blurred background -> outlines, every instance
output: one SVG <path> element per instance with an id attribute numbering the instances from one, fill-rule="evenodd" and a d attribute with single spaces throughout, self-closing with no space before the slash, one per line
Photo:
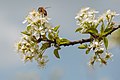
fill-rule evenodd
<path id="1" fill-rule="evenodd" d="M 114 10 L 118 13 L 120 14 L 120 0 L 0 0 L 0 80 L 119 80 L 120 78 L 120 49 L 119 44 L 120 40 L 116 37 L 118 46 L 113 43 L 116 42 L 113 38 L 115 39 L 115 35 L 120 38 L 120 34 L 119 31 L 116 35 L 115 32 L 112 38 L 111 36 L 112 42 L 110 39 L 110 48 L 109 50 L 114 56 L 112 61 L 108 61 L 108 65 L 106 66 L 95 66 L 92 70 L 87 64 L 90 58 L 91 54 L 87 55 L 85 54 L 85 50 L 78 50 L 77 47 L 78 45 L 67 47 L 62 47 L 62 49 L 60 52 L 61 59 L 59 60 L 55 58 L 53 54 L 52 49 L 47 50 L 45 54 L 49 55 L 49 61 L 44 69 L 39 68 L 36 62 L 33 61 L 32 63 L 30 62 L 24 63 L 21 59 L 14 46 L 17 41 L 19 41 L 20 37 L 20 32 L 24 30 L 26 25 L 23 25 L 22 23 L 27 14 L 33 9 L 37 9 L 39 6 L 50 7 L 52 8 L 47 9 L 49 17 L 53 19 L 50 21 L 53 26 L 57 25 L 61 25 L 60 30 L 60 36 L 63 37 L 67 38 L 70 40 L 75 40 L 88 37 L 86 35 L 84 36 L 78 33 L 75 33 L 75 29 L 77 28 L 76 24 L 76 20 L 74 18 L 79 10 L 83 7 L 89 7 L 93 8 L 97 10 L 101 13 L 105 12 L 108 9 Z M 120 16 L 119 16 L 115 18 L 116 23 L 120 24 Z"/>

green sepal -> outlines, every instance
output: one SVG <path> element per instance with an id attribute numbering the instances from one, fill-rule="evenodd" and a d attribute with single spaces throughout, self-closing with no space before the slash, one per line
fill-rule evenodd
<path id="1" fill-rule="evenodd" d="M 80 32 L 82 29 L 83 28 L 77 28 L 75 32 Z"/>

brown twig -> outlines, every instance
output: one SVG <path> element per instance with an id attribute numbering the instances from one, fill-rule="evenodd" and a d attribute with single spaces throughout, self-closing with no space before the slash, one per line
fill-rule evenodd
<path id="1" fill-rule="evenodd" d="M 65 44 L 61 44 L 60 46 L 68 46 L 78 44 L 87 43 L 85 42 L 90 42 L 94 39 L 92 38 L 87 38 L 89 39 L 85 39 L 73 41 L 70 42 Z"/>
<path id="2" fill-rule="evenodd" d="M 109 32 L 107 34 L 103 35 L 105 37 L 109 35 L 116 30 L 120 28 L 120 25 L 116 26 L 118 27 L 113 27 L 113 29 Z"/>

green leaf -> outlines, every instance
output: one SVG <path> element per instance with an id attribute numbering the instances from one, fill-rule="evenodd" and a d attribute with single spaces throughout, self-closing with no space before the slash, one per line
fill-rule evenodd
<path id="1" fill-rule="evenodd" d="M 78 32 L 82 30 L 82 28 L 77 28 L 75 32 Z"/>
<path id="2" fill-rule="evenodd" d="M 85 32 L 96 34 L 98 33 L 98 30 L 95 28 L 91 28 L 89 29 Z"/>
<path id="3" fill-rule="evenodd" d="M 31 28 L 31 26 L 27 26 L 27 30 L 28 32 Z"/>
<path id="4" fill-rule="evenodd" d="M 64 38 L 63 38 L 61 39 L 60 40 L 60 44 L 66 44 L 70 43 L 70 41 Z"/>
<path id="5" fill-rule="evenodd" d="M 108 47 L 108 40 L 105 36 L 103 39 L 105 47 L 106 47 L 107 50 Z"/>
<path id="6" fill-rule="evenodd" d="M 30 36 L 30 33 L 29 35 L 27 31 L 24 31 L 20 33 Z"/>
<path id="7" fill-rule="evenodd" d="M 58 54 L 58 49 L 54 49 L 54 54 L 56 57 L 56 58 L 60 59 L 59 52 Z"/>
<path id="8" fill-rule="evenodd" d="M 91 49 L 89 47 L 86 51 L 86 54 L 90 54 L 89 53 Z"/>
<path id="9" fill-rule="evenodd" d="M 60 26 L 59 24 L 58 26 L 57 26 L 53 29 L 55 32 L 58 31 L 58 30 Z"/>
<path id="10" fill-rule="evenodd" d="M 86 49 L 87 48 L 87 44 L 82 44 L 77 48 L 82 49 Z"/>

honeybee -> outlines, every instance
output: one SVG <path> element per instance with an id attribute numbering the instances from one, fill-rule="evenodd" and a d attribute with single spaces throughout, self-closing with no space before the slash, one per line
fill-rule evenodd
<path id="1" fill-rule="evenodd" d="M 46 9 L 50 7 L 44 7 L 46 8 L 42 7 L 39 7 L 38 10 L 38 12 L 44 15 L 45 16 L 47 16 L 47 12 Z"/>

